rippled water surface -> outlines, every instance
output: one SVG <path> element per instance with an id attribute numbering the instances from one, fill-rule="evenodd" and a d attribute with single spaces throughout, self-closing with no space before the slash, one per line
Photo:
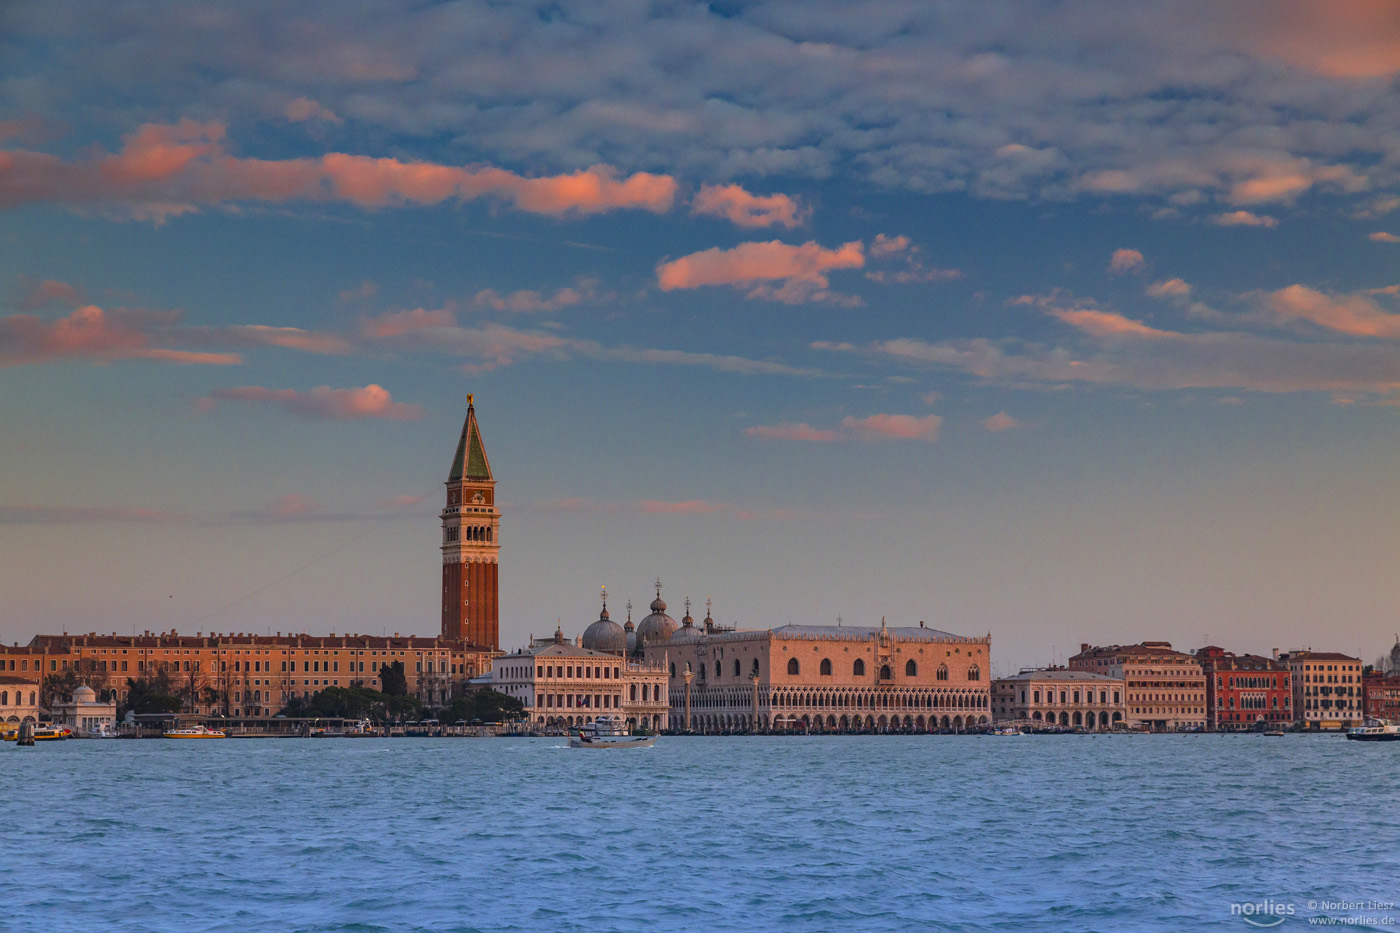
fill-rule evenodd
<path id="1" fill-rule="evenodd" d="M 0 845 L 0 929 L 21 931 L 466 930 L 769 930 L 802 931 L 943 930 L 1072 931 L 1251 929 L 1232 902 L 1293 904 L 1283 929 L 1304 927 L 1308 916 L 1390 915 L 1400 925 L 1397 909 L 1325 910 L 1325 902 L 1400 901 L 1400 743 L 1370 745 L 1321 736 L 1077 736 L 1012 738 L 926 737 L 662 738 L 652 750 L 571 751 L 558 739 L 79 741 L 0 750 L 7 813 Z"/>

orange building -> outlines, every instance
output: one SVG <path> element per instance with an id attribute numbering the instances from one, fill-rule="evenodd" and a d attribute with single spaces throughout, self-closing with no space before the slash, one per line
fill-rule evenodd
<path id="1" fill-rule="evenodd" d="M 172 632 L 135 634 L 38 635 L 27 648 L 0 648 L 0 664 L 16 663 L 20 671 L 36 672 L 39 677 L 76 669 L 82 681 L 99 691 L 112 689 L 119 700 L 126 699 L 127 679 L 139 679 L 163 671 L 169 672 L 175 689 L 191 697 L 190 712 L 255 718 L 274 716 L 293 696 L 308 697 L 327 687 L 361 686 L 380 689 L 379 672 L 382 665 L 403 662 L 409 693 L 433 707 L 449 701 L 453 686 L 490 670 L 491 653 L 461 643 L 416 636 L 203 634 L 190 636 Z"/>

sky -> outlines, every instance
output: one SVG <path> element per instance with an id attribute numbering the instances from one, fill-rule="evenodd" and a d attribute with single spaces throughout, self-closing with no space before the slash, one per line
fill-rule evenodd
<path id="1" fill-rule="evenodd" d="M 443 484 L 472 392 L 502 504 L 501 627 L 504 645 L 594 620 L 606 584 L 613 618 L 645 616 L 657 577 L 677 618 L 687 597 L 724 625 L 917 623 L 992 638 L 997 672 L 1065 660 L 1081 644 L 1155 640 L 1257 653 L 1308 646 L 1376 658 L 1400 628 L 1400 8 L 1391 2 L 689 3 L 16 3 L 0 6 L 0 639 L 23 643 L 39 631 L 437 633 Z"/>

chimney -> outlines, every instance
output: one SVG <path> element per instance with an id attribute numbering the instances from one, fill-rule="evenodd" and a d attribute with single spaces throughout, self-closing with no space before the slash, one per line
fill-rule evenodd
<path id="1" fill-rule="evenodd" d="M 1081 643 L 1081 653 L 1088 652 L 1091 646 L 1087 643 Z"/>
<path id="2" fill-rule="evenodd" d="M 1279 658 L 1280 650 L 1276 647 L 1272 649 L 1272 657 L 1276 662 Z"/>

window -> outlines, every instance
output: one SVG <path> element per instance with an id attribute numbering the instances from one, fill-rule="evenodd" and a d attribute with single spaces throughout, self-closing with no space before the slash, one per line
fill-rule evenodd
<path id="1" fill-rule="evenodd" d="M 829 659 L 824 659 L 821 660 L 819 673 L 824 676 L 830 676 L 832 673 L 832 665 Z"/>
<path id="2" fill-rule="evenodd" d="M 882 665 L 880 673 L 880 678 L 883 680 L 887 680 L 892 679 L 892 672 L 889 665 Z"/>
<path id="3" fill-rule="evenodd" d="M 865 676 L 865 662 L 861 659 L 856 659 L 853 664 L 853 676 Z"/>
<path id="4" fill-rule="evenodd" d="M 948 681 L 948 670 L 946 665 L 941 665 L 936 672 L 936 680 L 941 681 Z"/>
<path id="5" fill-rule="evenodd" d="M 906 664 L 905 669 L 905 675 L 909 677 L 913 677 L 917 675 L 917 666 L 914 660 L 910 659 Z"/>
<path id="6" fill-rule="evenodd" d="M 975 665 L 968 670 L 968 681 L 980 681 L 980 669 Z"/>
<path id="7" fill-rule="evenodd" d="M 737 658 L 735 658 L 734 663 L 734 676 L 737 677 L 741 676 L 742 670 L 740 660 Z"/>
<path id="8" fill-rule="evenodd" d="M 787 674 L 794 676 L 800 674 L 800 666 L 798 660 L 795 658 L 790 658 L 787 667 Z"/>

